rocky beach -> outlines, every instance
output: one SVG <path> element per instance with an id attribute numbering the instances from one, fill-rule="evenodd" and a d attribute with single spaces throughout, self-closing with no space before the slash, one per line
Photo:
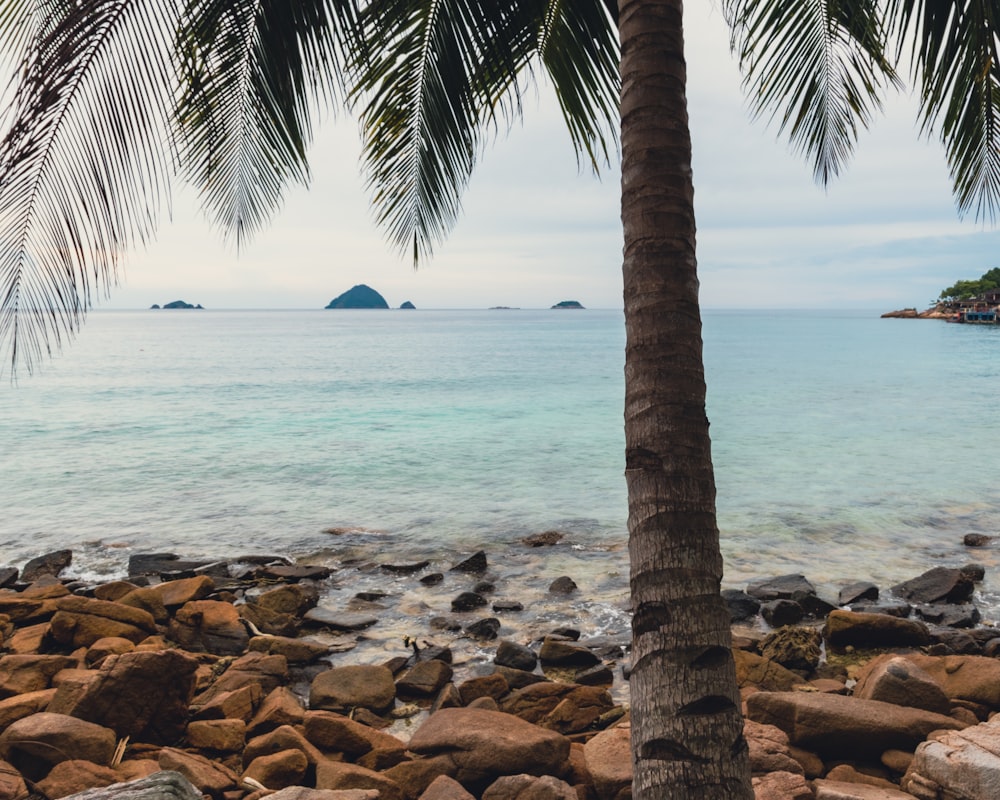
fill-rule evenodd
<path id="1" fill-rule="evenodd" d="M 364 588 L 334 611 L 319 604 L 333 577 L 328 567 L 297 564 L 272 556 L 243 556 L 230 562 L 203 562 L 163 553 L 133 555 L 122 579 L 96 583 L 71 578 L 72 552 L 59 550 L 0 573 L 0 760 L 0 798 L 119 797 L 308 800 L 514 800 L 622 800 L 630 795 L 627 635 L 591 637 L 563 624 L 533 635 L 505 621 L 525 611 L 518 601 L 504 600 L 504 574 L 479 552 L 452 565 L 446 577 L 426 563 L 384 563 L 386 575 L 404 576 L 428 592 L 448 591 L 452 613 L 424 620 L 389 648 L 374 633 L 393 597 Z M 733 616 L 735 664 L 746 713 L 746 731 L 758 800 L 987 800 L 1000 779 L 1000 680 L 1000 636 L 972 603 L 983 569 L 972 562 L 961 570 L 939 567 L 885 590 L 860 580 L 823 599 L 801 574 L 762 579 L 723 594 Z M 560 576 L 548 589 L 571 612 L 583 599 L 571 576 Z"/>

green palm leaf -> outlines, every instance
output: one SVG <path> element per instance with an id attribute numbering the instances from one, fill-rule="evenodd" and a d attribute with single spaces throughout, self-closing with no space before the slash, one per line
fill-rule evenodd
<path id="1" fill-rule="evenodd" d="M 823 184 L 838 175 L 852 153 L 859 134 L 859 126 L 867 127 L 881 106 L 881 94 L 887 85 L 898 85 L 898 79 L 883 53 L 886 37 L 876 0 L 724 0 L 724 11 L 732 31 L 731 45 L 739 60 L 754 113 L 760 115 L 766 112 L 780 119 L 780 129 L 787 132 L 794 148 L 813 162 L 815 178 Z"/>
<path id="2" fill-rule="evenodd" d="M 994 221 L 1000 208 L 1000 61 L 997 44 L 1000 4 L 982 0 L 931 2 L 924 0 L 894 0 L 891 10 L 901 49 L 907 37 L 912 34 L 911 59 L 916 82 L 920 85 L 924 134 L 937 130 L 946 149 L 959 211 L 964 214 L 974 208 L 976 216 Z"/>
<path id="3" fill-rule="evenodd" d="M 179 121 L 184 139 L 183 160 L 188 178 L 200 188 L 208 214 L 238 245 L 249 234 L 259 230 L 281 204 L 284 187 L 291 181 L 308 182 L 307 149 L 312 137 L 311 119 L 318 101 L 334 100 L 340 93 L 346 50 L 356 33 L 356 13 L 351 0 L 188 0 L 178 38 L 184 92 L 179 103 Z"/>
<path id="4" fill-rule="evenodd" d="M 520 117 L 522 94 L 532 79 L 532 66 L 544 66 L 553 80 L 574 142 L 595 164 L 607 155 L 607 142 L 617 119 L 617 44 L 606 7 L 601 2 L 577 3 L 526 1 L 507 4 L 478 0 L 375 0 L 366 8 L 363 20 L 371 58 L 355 62 L 360 75 L 354 97 L 361 105 L 364 159 L 377 220 L 397 247 L 411 251 L 416 264 L 451 228 L 461 209 L 460 199 L 485 140 Z"/>
<path id="5" fill-rule="evenodd" d="M 176 21 L 171 0 L 87 0 L 43 5 L 45 13 L 34 28 L 29 57 L 21 64 L 16 92 L 4 118 L 6 134 L 0 145 L 0 298 L 0 345 L 12 374 L 21 363 L 27 370 L 79 328 L 96 286 L 106 291 L 116 280 L 119 261 L 128 250 L 151 235 L 166 193 L 171 164 L 167 136 L 173 85 L 169 46 Z"/>

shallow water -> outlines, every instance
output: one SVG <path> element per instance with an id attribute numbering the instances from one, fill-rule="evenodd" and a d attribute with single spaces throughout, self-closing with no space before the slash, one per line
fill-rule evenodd
<path id="1" fill-rule="evenodd" d="M 171 550 L 196 558 L 271 551 L 340 568 L 326 602 L 337 606 L 358 589 L 378 587 L 391 592 L 385 632 L 395 647 L 401 630 L 447 610 L 449 594 L 425 592 L 372 566 L 430 558 L 438 571 L 483 548 L 493 564 L 498 596 L 523 600 L 529 611 L 504 621 L 504 633 L 528 636 L 540 625 L 572 623 L 591 636 L 627 627 L 626 499 L 622 471 L 623 325 L 620 311 L 482 311 L 307 311 L 95 312 L 77 342 L 35 375 L 0 389 L 2 427 L 0 562 L 18 566 L 46 549 L 74 547 L 74 571 L 89 577 L 119 577 L 131 553 Z M 705 353 L 727 586 L 742 586 L 750 578 L 801 571 L 828 593 L 850 580 L 870 579 L 886 587 L 939 564 L 957 565 L 974 558 L 989 568 L 979 601 L 994 618 L 1000 605 L 996 549 L 968 551 L 960 544 L 965 532 L 995 533 L 1000 505 L 988 425 L 997 382 L 1000 330 L 930 321 L 880 320 L 869 312 L 710 312 L 705 313 Z M 548 600 L 548 583 L 565 573 L 582 587 L 571 607 Z M 519 539 L 552 528 L 567 534 L 555 548 L 526 549 Z"/>

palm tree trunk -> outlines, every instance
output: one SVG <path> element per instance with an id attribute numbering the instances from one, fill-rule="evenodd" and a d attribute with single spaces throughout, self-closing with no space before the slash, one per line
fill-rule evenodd
<path id="1" fill-rule="evenodd" d="M 707 419 L 696 262 L 690 134 L 686 107 L 681 0 L 620 0 L 622 155 L 622 218 L 624 230 L 624 302 L 626 325 L 626 476 L 628 489 L 633 629 L 632 701 L 633 793 L 636 800 L 753 800 L 732 651 L 729 616 L 720 597 L 722 563 L 715 509 L 715 486 Z"/>

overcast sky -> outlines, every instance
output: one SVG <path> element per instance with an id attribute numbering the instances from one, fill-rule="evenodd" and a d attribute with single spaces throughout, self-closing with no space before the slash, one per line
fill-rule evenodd
<path id="1" fill-rule="evenodd" d="M 127 261 L 121 285 L 98 308 L 142 308 L 179 299 L 213 308 L 319 308 L 356 283 L 366 283 L 381 292 L 392 307 L 410 300 L 419 308 L 545 307 L 569 298 L 594 308 L 621 308 L 621 233 L 617 168 L 597 178 L 579 168 L 553 99 L 541 91 L 536 104 L 527 103 L 525 121 L 486 153 L 465 196 L 463 215 L 448 241 L 418 270 L 388 246 L 373 223 L 360 173 L 358 135 L 351 119 L 322 126 L 310 155 L 314 179 L 309 189 L 294 188 L 271 226 L 238 255 L 201 219 L 192 195 L 180 195 L 156 242 Z M 873 130 L 864 135 L 848 172 L 825 191 L 813 183 L 810 167 L 777 138 L 777 128 L 749 118 L 721 14 L 709 3 L 694 3 L 686 9 L 690 115 L 693 140 L 701 302 L 705 308 L 924 308 L 957 278 L 976 278 L 994 266 L 999 234 L 973 220 L 957 218 L 942 148 L 918 137 L 915 104 L 906 94 L 891 100 Z"/>

